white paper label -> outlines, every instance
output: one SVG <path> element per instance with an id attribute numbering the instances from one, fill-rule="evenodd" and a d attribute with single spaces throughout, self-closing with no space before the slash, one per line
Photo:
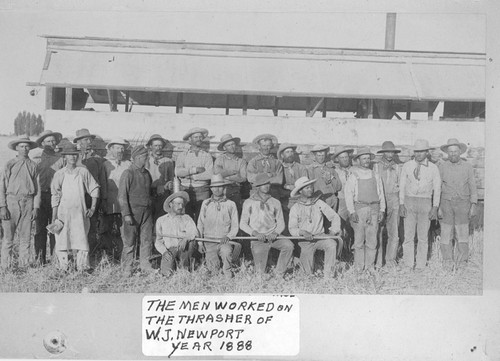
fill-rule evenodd
<path id="1" fill-rule="evenodd" d="M 192 296 L 163 295 L 161 296 L 144 296 L 142 304 L 142 350 L 144 355 L 149 356 L 293 356 L 299 353 L 299 301 L 297 297 L 284 295 L 268 296 Z"/>

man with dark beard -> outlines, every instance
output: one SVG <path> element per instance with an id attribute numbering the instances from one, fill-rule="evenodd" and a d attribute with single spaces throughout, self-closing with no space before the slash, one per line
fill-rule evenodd
<path id="1" fill-rule="evenodd" d="M 40 212 L 37 218 L 34 240 L 35 253 L 38 262 L 44 265 L 47 261 L 46 257 L 47 241 L 47 226 L 50 222 L 52 218 L 51 191 L 51 182 L 56 171 L 64 167 L 64 161 L 60 154 L 55 152 L 55 148 L 60 142 L 62 138 L 61 133 L 45 130 L 36 141 L 39 147 L 43 149 L 37 168 L 40 179 L 41 197 Z M 52 255 L 55 247 L 55 238 L 53 234 L 50 234 L 50 255 Z"/>

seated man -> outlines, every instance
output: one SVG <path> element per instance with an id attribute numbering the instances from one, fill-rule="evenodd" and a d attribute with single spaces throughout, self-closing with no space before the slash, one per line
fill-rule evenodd
<path id="1" fill-rule="evenodd" d="M 283 275 L 291 258 L 293 251 L 293 243 L 287 239 L 276 239 L 285 230 L 285 224 L 282 210 L 280 202 L 269 195 L 271 184 L 271 177 L 265 173 L 261 173 L 256 176 L 253 187 L 257 190 L 244 202 L 240 224 L 240 228 L 246 233 L 257 238 L 257 240 L 251 240 L 251 248 L 256 271 L 262 274 L 265 272 L 270 247 L 280 250 L 280 253 L 275 271 L 276 275 Z"/>
<path id="2" fill-rule="evenodd" d="M 330 234 L 336 236 L 340 234 L 340 216 L 320 198 L 321 194 L 313 196 L 315 179 L 310 180 L 306 177 L 301 177 L 295 183 L 295 187 L 291 193 L 291 197 L 298 195 L 300 196 L 290 210 L 289 228 L 291 235 L 296 237 L 301 236 L 304 240 L 298 242 L 301 250 L 300 258 L 303 269 L 307 274 L 313 274 L 313 261 L 316 250 L 321 250 L 325 251 L 324 274 L 326 277 L 330 276 L 335 263 L 337 249 L 341 249 L 333 238 L 329 239 L 314 240 L 315 237 L 323 237 L 327 235 L 324 232 L 323 215 L 331 222 Z"/>
<path id="3" fill-rule="evenodd" d="M 232 278 L 233 274 L 231 267 L 233 250 L 229 243 L 231 239 L 237 235 L 239 229 L 238 224 L 238 215 L 236 203 L 226 198 L 225 189 L 232 182 L 224 180 L 221 174 L 212 176 L 210 187 L 213 195 L 208 199 L 203 201 L 200 212 L 197 224 L 200 235 L 205 238 L 212 238 L 220 240 L 220 243 L 210 242 L 202 242 L 202 252 L 205 252 L 205 257 L 207 265 L 210 271 L 216 271 L 220 269 L 220 264 L 219 257 L 222 259 L 224 275 L 228 278 Z M 235 247 L 238 254 L 241 247 Z"/>
<path id="4" fill-rule="evenodd" d="M 172 275 L 177 260 L 178 268 L 188 268 L 191 257 L 196 247 L 196 243 L 194 240 L 198 235 L 198 231 L 196 225 L 191 217 L 185 213 L 185 206 L 189 201 L 189 197 L 187 193 L 183 191 L 175 191 L 179 185 L 174 181 L 174 193 L 167 198 L 164 203 L 164 209 L 167 214 L 160 217 L 156 223 L 156 235 L 155 248 L 162 254 L 161 267 L 161 273 L 166 276 Z"/>

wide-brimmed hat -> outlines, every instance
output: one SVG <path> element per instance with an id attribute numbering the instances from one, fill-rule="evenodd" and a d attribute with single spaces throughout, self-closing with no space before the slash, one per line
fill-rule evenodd
<path id="1" fill-rule="evenodd" d="M 159 141 L 163 142 L 163 147 L 165 147 L 168 143 L 168 141 L 160 135 L 158 134 L 153 134 L 149 139 L 147 143 L 146 142 L 146 146 L 150 146 L 153 141 L 156 140 L 161 140 Z"/>
<path id="2" fill-rule="evenodd" d="M 232 182 L 225 179 L 223 177 L 221 174 L 216 174 L 211 177 L 210 186 L 211 187 L 225 186 L 231 184 L 232 184 Z"/>
<path id="3" fill-rule="evenodd" d="M 427 140 L 421 139 L 417 139 L 414 144 L 413 150 L 414 152 L 421 151 L 426 151 L 432 149 L 434 149 L 429 146 L 429 142 Z"/>
<path id="4" fill-rule="evenodd" d="M 147 148 L 143 145 L 138 145 L 132 149 L 131 154 L 131 158 L 134 158 L 149 153 Z"/>
<path id="5" fill-rule="evenodd" d="M 448 138 L 447 144 L 441 146 L 440 148 L 443 152 L 447 152 L 447 149 L 451 146 L 457 146 L 460 148 L 461 154 L 465 153 L 467 149 L 467 148 L 466 144 L 459 142 L 458 139 L 454 138 L 450 138 L 449 140 Z"/>
<path id="6" fill-rule="evenodd" d="M 8 143 L 8 148 L 10 148 L 12 150 L 16 150 L 16 147 L 18 144 L 25 143 L 29 144 L 31 150 L 38 147 L 38 144 L 27 137 L 20 137 L 22 138 L 15 139 Z"/>
<path id="7" fill-rule="evenodd" d="M 294 189 L 291 191 L 290 196 L 290 197 L 294 197 L 300 190 L 307 186 L 316 182 L 316 179 L 309 180 L 309 178 L 304 176 L 305 177 L 301 177 L 295 181 L 294 185 Z"/>
<path id="8" fill-rule="evenodd" d="M 84 128 L 76 131 L 76 135 L 73 141 L 75 143 L 80 139 L 84 138 L 89 137 L 93 139 L 97 136 L 95 135 L 90 133 L 88 129 Z"/>
<path id="9" fill-rule="evenodd" d="M 239 144 L 241 140 L 239 137 L 234 137 L 230 134 L 226 134 L 221 137 L 219 145 L 218 144 L 217 148 L 219 151 L 223 151 L 224 149 L 224 145 L 230 141 L 234 141 L 237 144 Z"/>
<path id="10" fill-rule="evenodd" d="M 61 148 L 60 154 L 63 155 L 76 155 L 80 154 L 80 152 L 75 144 L 69 142 L 65 142 Z"/>
<path id="11" fill-rule="evenodd" d="M 313 153 L 322 151 L 326 151 L 328 152 L 330 151 L 330 147 L 325 145 L 315 145 L 311 148 L 310 152 Z"/>
<path id="12" fill-rule="evenodd" d="M 356 154 L 353 158 L 354 160 L 358 158 L 363 155 L 370 154 L 371 159 L 373 159 L 375 158 L 375 154 L 371 152 L 370 148 L 366 147 L 359 149 Z"/>
<path id="13" fill-rule="evenodd" d="M 376 153 L 392 152 L 396 153 L 400 153 L 402 151 L 397 149 L 396 150 L 394 143 L 391 141 L 384 141 L 382 145 L 382 149 L 381 149 Z"/>
<path id="14" fill-rule="evenodd" d="M 56 141 L 56 145 L 57 144 L 61 141 L 62 137 L 62 134 L 58 132 L 53 132 L 50 130 L 45 130 L 40 134 L 38 139 L 36 141 L 39 147 L 42 147 L 42 143 L 44 139 L 50 136 L 51 136 L 55 137 Z"/>
<path id="15" fill-rule="evenodd" d="M 165 212 L 168 212 L 170 209 L 170 204 L 174 199 L 179 198 L 179 197 L 184 199 L 185 203 L 188 203 L 190 199 L 188 193 L 184 191 L 177 191 L 172 194 L 164 201 L 163 208 Z"/>
<path id="16" fill-rule="evenodd" d="M 196 127 L 191 129 L 184 135 L 183 140 L 186 141 L 194 134 L 199 133 L 203 134 L 204 137 L 207 137 L 208 133 L 209 133 L 207 129 L 203 128 Z"/>
<path id="17" fill-rule="evenodd" d="M 255 181 L 251 184 L 255 187 L 258 187 L 263 185 L 268 184 L 271 182 L 271 177 L 270 177 L 265 173 L 260 173 L 256 175 Z"/>
<path id="18" fill-rule="evenodd" d="M 338 146 L 337 148 L 336 146 L 335 152 L 333 156 L 333 159 L 337 158 L 339 155 L 345 152 L 349 153 L 349 155 L 353 155 L 351 154 L 355 151 L 354 150 L 353 148 L 349 148 L 344 146 Z"/>
<path id="19" fill-rule="evenodd" d="M 124 139 L 119 137 L 116 137 L 112 139 L 111 140 L 106 146 L 107 150 L 108 149 L 113 145 L 115 144 L 122 145 L 125 147 L 128 147 L 129 143 L 128 141 Z"/>
<path id="20" fill-rule="evenodd" d="M 281 158 L 282 152 L 286 150 L 287 149 L 291 148 L 295 150 L 297 149 L 297 145 L 289 143 L 284 143 L 280 145 L 277 154 L 278 158 Z"/>
<path id="21" fill-rule="evenodd" d="M 259 142 L 263 139 L 271 139 L 273 143 L 274 147 L 275 146 L 278 144 L 278 140 L 277 137 L 271 134 L 261 134 L 254 138 L 252 142 L 257 145 L 259 145 Z"/>

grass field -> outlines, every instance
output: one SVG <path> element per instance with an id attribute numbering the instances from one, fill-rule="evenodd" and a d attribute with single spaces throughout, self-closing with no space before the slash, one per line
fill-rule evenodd
<path id="1" fill-rule="evenodd" d="M 432 257 L 426 270 L 420 273 L 405 271 L 399 268 L 379 271 L 373 275 L 363 274 L 359 275 L 347 265 L 339 263 L 337 278 L 324 278 L 318 275 L 308 276 L 297 269 L 286 280 L 274 277 L 266 281 L 253 273 L 253 267 L 249 261 L 245 261 L 237 270 L 234 279 L 226 280 L 222 274 L 210 276 L 201 268 L 193 272 L 181 271 L 168 278 L 164 277 L 158 273 L 144 273 L 136 272 L 131 278 L 123 278 L 118 265 L 112 264 L 103 259 L 92 274 L 83 274 L 79 273 L 61 274 L 54 265 L 40 266 L 29 269 L 25 272 L 5 272 L 0 275 L 0 292 L 58 292 L 87 293 L 102 292 L 119 293 L 124 292 L 139 293 L 291 293 L 350 294 L 390 294 L 419 295 L 480 295 L 482 291 L 482 259 L 483 231 L 476 231 L 470 238 L 471 255 L 467 267 L 450 272 L 441 267 L 437 243 L 432 246 Z"/>

